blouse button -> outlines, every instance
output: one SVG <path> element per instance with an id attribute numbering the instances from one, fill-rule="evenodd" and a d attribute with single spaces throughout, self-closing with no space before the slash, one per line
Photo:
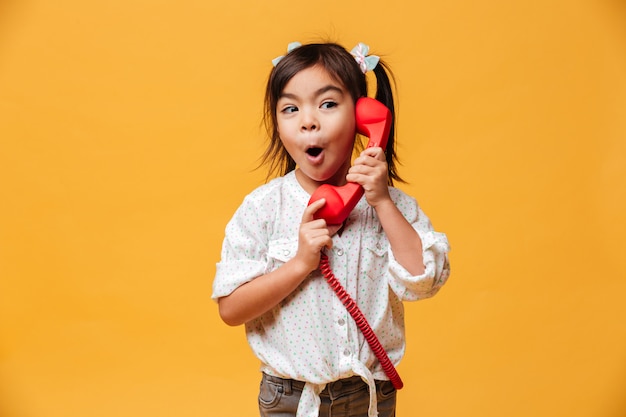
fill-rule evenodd
<path id="1" fill-rule="evenodd" d="M 342 249 L 338 249 L 337 251 L 337 255 L 340 256 L 342 256 L 344 252 L 343 251 Z"/>
<path id="2" fill-rule="evenodd" d="M 290 250 L 288 249 L 284 249 L 283 252 L 284 255 L 287 256 L 290 254 Z"/>
<path id="3" fill-rule="evenodd" d="M 345 325 L 345 320 L 342 318 L 341 317 L 338 321 L 338 324 L 341 326 Z"/>
<path id="4" fill-rule="evenodd" d="M 351 352 L 347 347 L 343 352 L 344 356 L 350 356 Z"/>

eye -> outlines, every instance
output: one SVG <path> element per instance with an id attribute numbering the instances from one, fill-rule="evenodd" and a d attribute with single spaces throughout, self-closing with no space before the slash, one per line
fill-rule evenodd
<path id="1" fill-rule="evenodd" d="M 336 102 L 332 101 L 327 101 L 323 103 L 322 102 L 321 108 L 325 109 L 329 109 L 337 106 L 338 105 Z"/>
<path id="2" fill-rule="evenodd" d="M 299 109 L 295 106 L 291 105 L 287 106 L 286 106 L 281 109 L 281 113 L 285 113 L 287 114 L 296 112 Z"/>

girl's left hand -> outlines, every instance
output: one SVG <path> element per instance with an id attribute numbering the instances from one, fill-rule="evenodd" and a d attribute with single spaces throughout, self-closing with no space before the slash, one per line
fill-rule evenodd
<path id="1" fill-rule="evenodd" d="M 351 182 L 355 182 L 361 185 L 365 192 L 365 196 L 370 206 L 375 207 L 383 202 L 391 200 L 388 189 L 388 169 L 384 152 L 381 147 L 366 148 L 354 161 L 354 165 L 350 168 L 346 177 L 347 181 Z"/>

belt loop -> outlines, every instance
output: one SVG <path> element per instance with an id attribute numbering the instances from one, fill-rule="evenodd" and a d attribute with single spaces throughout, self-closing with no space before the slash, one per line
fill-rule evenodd
<path id="1" fill-rule="evenodd" d="M 292 380 L 290 379 L 283 379 L 283 389 L 285 394 L 287 395 L 291 395 L 292 393 Z"/>

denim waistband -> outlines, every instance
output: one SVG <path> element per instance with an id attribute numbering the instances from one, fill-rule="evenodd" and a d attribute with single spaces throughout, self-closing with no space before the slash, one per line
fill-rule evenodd
<path id="1" fill-rule="evenodd" d="M 364 389 L 367 390 L 368 386 L 366 382 L 364 382 L 360 376 L 354 376 L 348 378 L 342 379 L 328 383 L 320 395 L 325 396 L 335 397 L 359 391 Z M 291 379 L 286 379 L 269 375 L 264 373 L 265 380 L 282 385 L 285 393 L 291 393 L 292 390 L 299 391 L 303 390 L 305 382 Z M 379 381 L 375 381 L 377 386 L 386 381 Z"/>

